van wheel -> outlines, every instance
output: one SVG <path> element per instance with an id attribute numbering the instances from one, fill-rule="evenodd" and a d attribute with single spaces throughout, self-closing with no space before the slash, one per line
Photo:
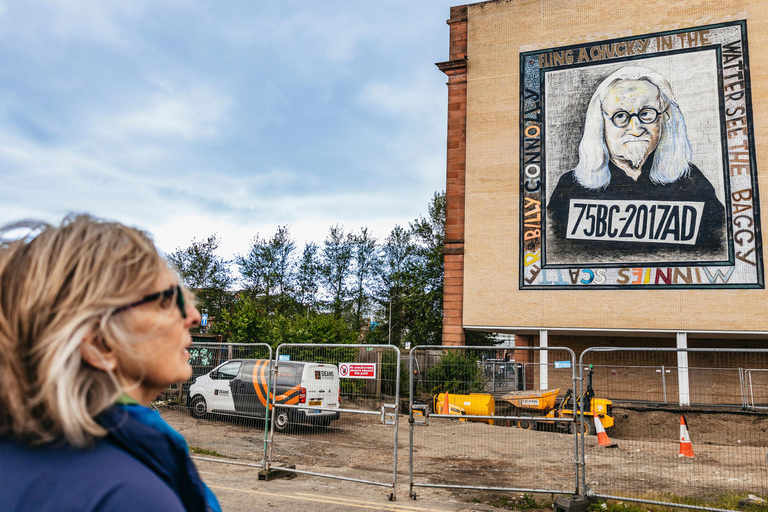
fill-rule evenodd
<path id="1" fill-rule="evenodd" d="M 281 432 L 286 432 L 290 429 L 291 423 L 291 418 L 288 411 L 284 409 L 276 411 L 274 418 L 274 427 L 276 431 Z"/>
<path id="2" fill-rule="evenodd" d="M 198 395 L 192 400 L 190 410 L 190 415 L 195 418 L 200 419 L 204 418 L 207 414 L 207 405 L 205 400 L 203 396 Z"/>

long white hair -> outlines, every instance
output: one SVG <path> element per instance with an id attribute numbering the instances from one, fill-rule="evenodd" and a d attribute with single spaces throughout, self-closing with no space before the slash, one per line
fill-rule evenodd
<path id="1" fill-rule="evenodd" d="M 666 109 L 666 115 L 663 115 L 661 132 L 649 176 L 652 182 L 659 184 L 668 184 L 688 175 L 690 170 L 691 150 L 686 131 L 685 123 L 667 79 L 657 72 L 638 66 L 627 66 L 615 71 L 601 82 L 592 97 L 586 113 L 583 137 L 579 145 L 579 162 L 573 170 L 576 181 L 587 189 L 603 189 L 609 184 L 611 176 L 608 166 L 609 154 L 604 138 L 604 125 L 602 103 L 606 96 L 609 88 L 616 82 L 624 80 L 644 80 L 656 86 L 660 90 L 662 101 L 662 110 Z"/>

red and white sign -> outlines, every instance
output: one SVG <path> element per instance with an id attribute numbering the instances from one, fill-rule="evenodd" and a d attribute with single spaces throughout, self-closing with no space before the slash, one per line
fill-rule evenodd
<path id="1" fill-rule="evenodd" d="M 366 379 L 376 379 L 376 364 L 370 363 L 371 364 L 361 363 L 339 363 L 339 373 L 341 378 Z"/>

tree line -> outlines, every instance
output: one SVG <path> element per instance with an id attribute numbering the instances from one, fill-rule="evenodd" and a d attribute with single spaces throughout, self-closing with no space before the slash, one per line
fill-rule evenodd
<path id="1" fill-rule="evenodd" d="M 287 226 L 280 226 L 270 238 L 254 237 L 246 254 L 236 254 L 231 261 L 215 255 L 220 241 L 216 234 L 202 241 L 194 240 L 187 248 L 179 248 L 168 256 L 186 286 L 195 292 L 200 309 L 208 313 L 210 333 L 222 334 L 232 343 L 268 343 L 274 347 L 281 343 L 366 343 L 404 345 L 440 344 L 442 328 L 443 252 L 445 233 L 445 192 L 435 193 L 428 206 L 428 213 L 409 223 L 407 228 L 397 225 L 384 240 L 379 241 L 365 228 L 348 232 L 340 225 L 331 226 L 322 244 L 309 242 L 299 249 Z M 475 344 L 492 342 L 489 336 L 468 333 Z"/>

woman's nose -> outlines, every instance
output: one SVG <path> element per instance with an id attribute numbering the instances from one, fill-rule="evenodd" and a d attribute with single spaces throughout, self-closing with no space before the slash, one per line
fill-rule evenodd
<path id="1" fill-rule="evenodd" d="M 201 322 L 202 317 L 199 311 L 194 305 L 188 304 L 186 308 L 187 315 L 186 322 L 190 328 L 191 327 L 197 325 Z"/>

